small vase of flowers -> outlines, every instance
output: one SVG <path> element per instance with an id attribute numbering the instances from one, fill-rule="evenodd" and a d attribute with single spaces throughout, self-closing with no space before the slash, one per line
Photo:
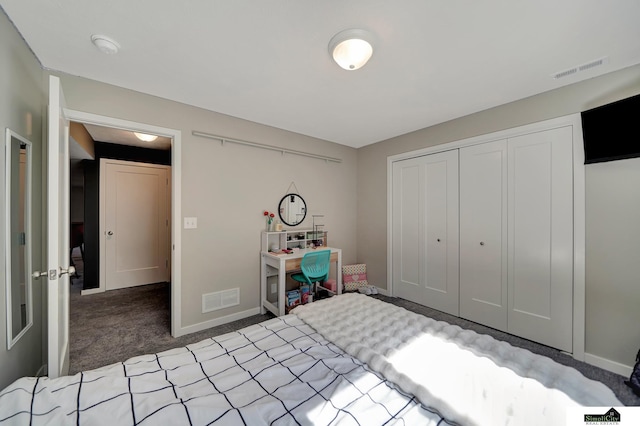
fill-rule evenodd
<path id="1" fill-rule="evenodd" d="M 266 231 L 268 232 L 273 231 L 273 225 L 275 214 L 271 212 L 265 210 L 263 213 L 264 217 L 265 215 L 266 223 Z"/>

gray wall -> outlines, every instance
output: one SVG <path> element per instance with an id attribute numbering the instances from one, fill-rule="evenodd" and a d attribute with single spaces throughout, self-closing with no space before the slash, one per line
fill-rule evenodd
<path id="1" fill-rule="evenodd" d="M 358 149 L 358 261 L 367 264 L 369 280 L 382 288 L 386 288 L 386 249 L 387 157 L 393 155 L 571 114 L 640 93 L 640 65 L 588 80 L 427 128 L 365 147 Z M 629 252 L 630 244 L 612 238 L 603 243 L 592 238 L 608 228 L 610 217 L 605 220 L 594 219 L 593 206 L 604 202 L 603 193 L 593 186 L 595 167 L 586 166 L 587 225 L 586 234 L 587 240 L 586 255 L 587 271 L 586 352 L 628 366 L 632 365 L 640 340 L 640 309 L 640 283 L 629 280 L 631 269 L 615 271 L 613 258 L 622 257 L 627 263 L 639 250 Z M 614 218 L 620 226 L 626 226 L 636 240 L 640 239 L 636 219 L 624 216 Z M 610 181 L 616 181 L 622 162 L 613 162 L 601 173 L 610 176 Z M 631 192 L 621 191 L 611 196 L 624 205 Z M 636 175 L 629 185 L 640 187 L 640 181 Z M 633 304 L 616 303 L 625 298 L 635 300 Z M 599 254 L 602 250 L 610 254 L 603 260 Z M 606 292 L 606 303 L 598 302 Z"/>
<path id="2" fill-rule="evenodd" d="M 633 365 L 634 357 L 640 346 L 640 158 L 586 165 L 586 249 L 586 284 L 587 288 L 586 311 L 586 345 L 589 353 L 628 365 Z M 633 138 L 638 142 L 638 134 Z"/>
<path id="3" fill-rule="evenodd" d="M 306 202 L 310 213 L 324 214 L 324 222 L 330 244 L 343 249 L 343 263 L 351 263 L 356 261 L 356 187 L 357 153 L 355 149 L 254 123 L 86 79 L 62 74 L 61 79 L 68 107 L 75 110 L 180 130 L 182 134 L 182 215 L 198 217 L 198 230 L 182 230 L 181 320 L 184 327 L 259 307 L 259 265 L 260 233 L 264 228 L 263 210 L 276 211 L 279 202 L 293 181 Z M 226 144 L 192 135 L 193 130 L 341 158 L 344 163 L 338 164 L 232 144 Z M 240 305 L 205 314 L 201 314 L 202 294 L 240 287 Z M 309 216 L 300 227 L 312 227 Z"/>
<path id="4" fill-rule="evenodd" d="M 42 172 L 42 109 L 47 104 L 43 88 L 43 73 L 40 65 L 4 13 L 0 13 L 0 123 L 2 147 L 5 143 L 5 128 L 9 128 L 29 140 L 33 143 L 33 196 L 32 201 L 33 217 L 32 221 L 33 267 L 40 269 L 42 258 Z M 34 323 L 32 327 L 11 350 L 7 351 L 6 326 L 6 303 L 5 261 L 0 263 L 0 373 L 0 388 L 4 387 L 17 378 L 26 375 L 34 375 L 43 363 L 43 287 L 36 281 L 33 288 L 33 305 Z M 4 173 L 5 163 L 4 147 L 1 151 L 0 196 L 1 202 L 0 218 L 0 258 L 5 259 L 5 214 Z"/>

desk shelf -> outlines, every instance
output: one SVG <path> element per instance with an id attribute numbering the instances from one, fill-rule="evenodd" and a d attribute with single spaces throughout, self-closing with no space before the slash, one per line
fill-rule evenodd
<path id="1" fill-rule="evenodd" d="M 281 249 L 302 248 L 300 249 L 308 248 L 313 243 L 317 246 L 327 246 L 327 231 L 315 231 L 311 229 L 301 229 L 299 230 L 285 230 L 278 232 L 262 232 L 261 247 L 261 251 L 271 251 L 271 249 L 274 245 Z"/>

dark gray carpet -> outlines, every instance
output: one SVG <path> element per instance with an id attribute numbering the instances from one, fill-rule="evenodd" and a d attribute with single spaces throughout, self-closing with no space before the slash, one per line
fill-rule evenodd
<path id="1" fill-rule="evenodd" d="M 73 292 L 71 296 L 70 317 L 70 374 L 123 361 L 134 356 L 158 352 L 198 342 L 207 338 L 236 330 L 272 318 L 271 314 L 257 315 L 177 338 L 173 338 L 170 333 L 170 284 L 160 283 L 90 295 L 80 296 L 79 292 Z"/>
<path id="2" fill-rule="evenodd" d="M 166 283 L 149 285 L 85 296 L 80 296 L 78 288 L 81 284 L 81 279 L 74 279 L 71 301 L 70 350 L 70 374 L 123 361 L 134 356 L 158 352 L 201 341 L 207 338 L 229 332 L 272 318 L 271 314 L 257 315 L 178 338 L 170 337 L 170 285 Z M 551 358 L 558 362 L 575 368 L 587 377 L 600 381 L 610 387 L 624 405 L 640 405 L 640 398 L 634 395 L 623 382 L 624 377 L 575 360 L 570 356 L 554 349 L 520 338 L 401 299 L 377 295 L 378 299 L 400 306 L 410 311 L 489 335 L 514 345 Z"/>

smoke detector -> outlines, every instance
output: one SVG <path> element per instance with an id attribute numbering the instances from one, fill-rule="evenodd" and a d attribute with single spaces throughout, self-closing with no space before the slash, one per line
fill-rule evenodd
<path id="1" fill-rule="evenodd" d="M 91 38 L 92 42 L 96 47 L 97 49 L 106 54 L 110 55 L 115 54 L 119 51 L 120 45 L 114 40 L 104 35 L 92 35 Z"/>

